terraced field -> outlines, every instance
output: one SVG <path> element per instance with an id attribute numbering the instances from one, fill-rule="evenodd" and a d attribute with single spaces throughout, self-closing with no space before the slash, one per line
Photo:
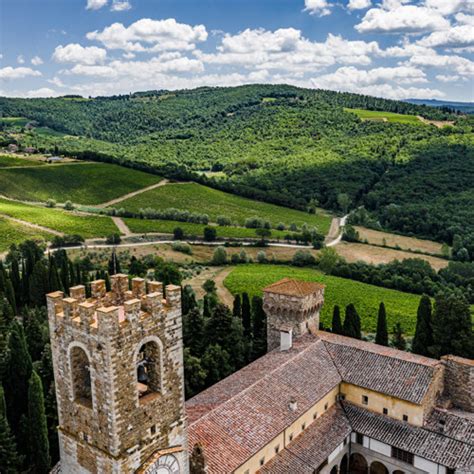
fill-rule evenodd
<path id="1" fill-rule="evenodd" d="M 27 239 L 38 240 L 49 240 L 52 236 L 52 234 L 31 228 L 25 225 L 22 225 L 0 216 L 0 252 L 7 251 L 12 244 L 18 244 Z"/>
<path id="2" fill-rule="evenodd" d="M 193 236 L 202 237 L 206 226 L 202 224 L 198 224 L 165 220 L 150 220 L 129 218 L 124 220 L 131 231 L 135 233 L 156 233 L 173 234 L 175 227 L 180 227 L 184 232 L 187 238 L 192 238 Z M 234 238 L 249 238 L 254 239 L 258 238 L 256 234 L 255 229 L 251 229 L 242 227 L 224 226 L 215 226 L 217 233 L 217 237 Z M 286 231 L 271 230 L 271 239 L 283 239 L 287 233 Z"/>
<path id="3" fill-rule="evenodd" d="M 194 183 L 170 184 L 144 193 L 120 203 L 120 207 L 135 212 L 142 208 L 166 209 L 173 208 L 207 214 L 214 223 L 218 216 L 227 216 L 240 225 L 244 225 L 246 218 L 256 216 L 268 220 L 275 226 L 281 222 L 288 226 L 293 222 L 299 226 L 305 223 L 312 226 L 316 226 L 321 233 L 327 234 L 332 217 L 322 211 L 315 215 L 237 196 Z"/>
<path id="4" fill-rule="evenodd" d="M 10 198 L 32 201 L 46 201 L 51 198 L 59 202 L 70 200 L 75 203 L 87 205 L 96 205 L 113 199 L 159 182 L 160 178 L 154 175 L 122 167 L 117 165 L 98 163 L 70 163 L 72 164 L 41 166 L 33 168 L 0 169 L 0 193 Z"/>
<path id="5" fill-rule="evenodd" d="M 376 329 L 376 322 L 379 303 L 383 301 L 387 311 L 388 328 L 390 332 L 396 322 L 400 322 L 408 335 L 412 335 L 415 329 L 417 308 L 420 296 L 389 289 L 374 286 L 355 281 L 327 275 L 312 269 L 303 269 L 289 266 L 249 264 L 237 266 L 225 279 L 223 284 L 234 294 L 248 292 L 250 296 L 261 295 L 264 287 L 285 277 L 290 277 L 310 281 L 320 282 L 326 284 L 325 297 L 325 303 L 321 315 L 321 320 L 324 325 L 330 327 L 333 308 L 337 303 L 342 308 L 350 303 L 354 303 L 361 318 L 363 331 L 373 333 Z"/>
<path id="6" fill-rule="evenodd" d="M 0 199 L 0 213 L 15 218 L 61 232 L 67 234 L 78 234 L 85 238 L 100 237 L 105 237 L 119 231 L 110 217 L 80 215 L 60 210 L 34 206 L 15 202 L 4 199 Z"/>
<path id="7" fill-rule="evenodd" d="M 423 125 L 416 115 L 407 115 L 389 112 L 358 109 L 344 108 L 345 111 L 356 114 L 360 118 L 363 120 L 381 121 L 388 122 L 395 122 L 408 124 Z"/>

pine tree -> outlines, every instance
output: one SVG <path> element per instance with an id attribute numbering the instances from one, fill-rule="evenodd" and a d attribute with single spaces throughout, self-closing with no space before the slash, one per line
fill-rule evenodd
<path id="1" fill-rule="evenodd" d="M 18 323 L 14 322 L 11 327 L 11 331 L 9 339 L 9 354 L 4 382 L 4 386 L 7 409 L 10 425 L 16 436 L 18 436 L 20 420 L 21 416 L 27 412 L 27 404 L 28 382 L 30 378 L 32 370 L 32 361 L 27 349 L 27 346 L 22 326 Z"/>
<path id="2" fill-rule="evenodd" d="M 29 299 L 32 305 L 37 306 L 42 306 L 46 304 L 45 296 L 49 291 L 49 278 L 48 271 L 43 261 L 39 259 L 34 266 L 28 282 L 29 290 Z"/>
<path id="3" fill-rule="evenodd" d="M 379 306 L 378 316 L 377 321 L 377 328 L 375 341 L 376 343 L 387 347 L 389 343 L 388 338 L 387 322 L 385 305 L 382 301 Z"/>
<path id="4" fill-rule="evenodd" d="M 242 316 L 242 311 L 241 298 L 240 294 L 238 294 L 234 297 L 233 308 L 233 316 L 239 318 L 243 317 Z"/>
<path id="5" fill-rule="evenodd" d="M 406 348 L 406 341 L 404 337 L 403 329 L 400 323 L 401 322 L 397 322 L 394 327 L 393 330 L 392 340 L 391 342 L 393 347 L 394 347 L 400 350 L 405 350 Z"/>
<path id="6" fill-rule="evenodd" d="M 267 336 L 266 315 L 263 308 L 263 302 L 262 298 L 258 296 L 254 296 L 252 299 L 252 325 L 253 339 L 251 357 L 251 361 L 265 354 L 267 350 Z"/>
<path id="7" fill-rule="evenodd" d="M 347 305 L 345 312 L 345 318 L 343 327 L 343 331 L 345 336 L 352 337 L 357 339 L 361 339 L 361 325 L 360 318 L 356 310 L 355 306 L 351 303 L 352 304 Z"/>
<path id="8" fill-rule="evenodd" d="M 244 335 L 246 339 L 249 339 L 251 335 L 251 310 L 249 296 L 245 291 L 242 295 L 242 302 L 241 309 L 242 319 L 242 323 L 244 330 Z"/>
<path id="9" fill-rule="evenodd" d="M 461 293 L 449 292 L 437 295 L 435 302 L 435 309 L 433 319 L 433 345 L 430 351 L 434 357 L 438 358 L 443 355 L 450 354 L 468 358 L 474 358 L 474 342 L 469 304 L 465 298 Z"/>
<path id="10" fill-rule="evenodd" d="M 344 334 L 343 329 L 340 313 L 340 307 L 337 305 L 335 305 L 333 310 L 332 323 L 332 332 L 340 335 Z"/>
<path id="11" fill-rule="evenodd" d="M 29 459 L 35 473 L 41 474 L 45 474 L 49 473 L 50 465 L 51 464 L 49 452 L 48 432 L 46 419 L 42 384 L 39 376 L 33 371 L 29 381 L 28 394 L 28 420 L 30 431 L 29 442 Z"/>
<path id="12" fill-rule="evenodd" d="M 1 472 L 7 474 L 15 474 L 20 472 L 20 458 L 18 454 L 15 439 L 10 429 L 6 414 L 6 407 L 3 388 L 4 387 L 0 386 L 0 460 Z"/>
<path id="13" fill-rule="evenodd" d="M 430 352 L 429 348 L 433 346 L 432 312 L 431 300 L 428 295 L 423 295 L 420 300 L 417 312 L 417 319 L 415 333 L 412 343 L 412 351 L 413 353 L 425 356 L 430 356 Z"/>

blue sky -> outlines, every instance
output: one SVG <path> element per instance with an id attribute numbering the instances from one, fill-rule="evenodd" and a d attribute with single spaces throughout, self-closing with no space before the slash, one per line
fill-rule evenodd
<path id="1" fill-rule="evenodd" d="M 108 95 L 142 90 L 188 88 L 206 85 L 223 86 L 250 83 L 286 83 L 306 87 L 349 91 L 391 98 L 431 98 L 472 101 L 474 69 L 474 2 L 470 0 L 90 0 L 1 0 L 0 8 L 0 95 L 32 97 L 78 94 L 85 96 Z"/>

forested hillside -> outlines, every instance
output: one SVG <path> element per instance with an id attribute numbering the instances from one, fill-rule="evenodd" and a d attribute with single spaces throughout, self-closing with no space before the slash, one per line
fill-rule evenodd
<path id="1" fill-rule="evenodd" d="M 15 126 L 3 120 L 3 143 L 16 142 L 44 150 L 97 160 L 118 162 L 127 166 L 151 170 L 163 176 L 193 180 L 242 195 L 301 209 L 317 205 L 342 212 L 364 205 L 369 211 L 371 224 L 402 232 L 435 239 L 451 244 L 460 235 L 459 249 L 466 249 L 471 260 L 473 251 L 474 217 L 471 208 L 474 173 L 474 140 L 472 132 L 472 120 L 430 107 L 345 93 L 301 89 L 289 86 L 254 85 L 231 88 L 203 88 L 194 90 L 145 92 L 124 96 L 88 99 L 73 97 L 50 99 L 0 99 L 0 108 L 4 116 L 25 118 L 36 122 L 25 130 L 25 120 Z M 344 108 L 363 109 L 413 115 L 409 123 L 363 120 Z M 440 121 L 453 120 L 456 125 L 439 128 L 416 120 L 417 116 Z"/>

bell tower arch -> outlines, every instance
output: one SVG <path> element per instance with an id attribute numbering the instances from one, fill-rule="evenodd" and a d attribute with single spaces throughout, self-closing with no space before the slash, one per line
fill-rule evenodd
<path id="1" fill-rule="evenodd" d="M 174 474 L 188 473 L 187 442 L 184 397 L 181 303 L 181 290 L 179 286 L 167 285 L 164 299 L 162 283 L 135 278 L 129 282 L 128 276 L 120 274 L 111 278 L 112 291 L 106 293 L 104 280 L 91 282 L 91 298 L 86 298 L 85 286 L 77 286 L 70 289 L 70 296 L 65 298 L 61 291 L 47 295 L 49 321 L 59 419 L 60 461 L 60 472 L 69 474 L 106 473 L 134 473 L 152 474 L 164 466 Z"/>

